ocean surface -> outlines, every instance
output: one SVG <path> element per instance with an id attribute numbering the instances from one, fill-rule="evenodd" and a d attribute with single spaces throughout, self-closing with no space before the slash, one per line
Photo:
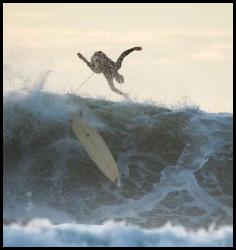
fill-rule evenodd
<path id="1" fill-rule="evenodd" d="M 115 102 L 93 98 L 86 98 L 73 94 L 56 94 L 35 89 L 31 91 L 11 91 L 4 93 L 3 104 L 3 186 L 4 246 L 233 246 L 233 115 L 229 113 L 208 113 L 196 107 L 186 106 L 169 108 L 152 103 L 130 101 Z M 97 129 L 109 147 L 118 165 L 121 176 L 121 187 L 117 188 L 103 175 L 90 159 L 75 136 L 70 126 L 70 112 L 81 112 L 87 123 Z"/>

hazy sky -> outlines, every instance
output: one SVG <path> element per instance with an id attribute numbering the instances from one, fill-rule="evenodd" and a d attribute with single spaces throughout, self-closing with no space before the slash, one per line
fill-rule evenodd
<path id="1" fill-rule="evenodd" d="M 214 112 L 219 111 L 233 111 L 233 4 L 228 3 L 210 4 L 179 4 L 123 3 L 49 4 L 42 4 L 4 3 L 4 14 L 4 66 L 35 80 L 37 75 L 47 70 L 53 70 L 45 86 L 45 90 L 65 92 L 77 92 L 76 88 L 91 74 L 90 70 L 82 61 L 77 58 L 76 53 L 81 52 L 88 60 L 96 50 L 103 50 L 111 59 L 116 60 L 120 53 L 131 47 L 142 46 L 143 50 L 134 52 L 125 59 L 120 72 L 125 78 L 124 85 L 115 84 L 116 86 L 133 97 L 140 100 L 152 100 L 169 104 L 178 102 L 186 98 L 203 109 Z M 104 77 L 100 74 L 95 74 L 79 92 L 91 96 L 98 96 L 116 100 L 124 99 L 111 91 Z M 11 71 L 5 71 L 7 75 Z"/>

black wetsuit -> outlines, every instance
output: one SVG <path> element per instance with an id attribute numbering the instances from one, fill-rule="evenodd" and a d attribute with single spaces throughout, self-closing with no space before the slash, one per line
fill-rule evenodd
<path id="1" fill-rule="evenodd" d="M 120 84 L 124 82 L 124 79 L 122 75 L 118 73 L 118 71 L 121 67 L 124 57 L 125 57 L 132 52 L 136 50 L 140 50 L 143 48 L 139 47 L 134 47 L 123 52 L 119 57 L 116 62 L 113 61 L 105 55 L 102 51 L 98 51 L 94 53 L 94 54 L 91 58 L 91 62 L 90 62 L 80 53 L 77 54 L 79 58 L 83 60 L 90 68 L 93 72 L 98 73 L 103 73 L 103 74 L 107 80 L 110 87 L 113 91 L 119 94 L 126 96 L 126 94 L 122 92 L 114 86 L 113 79 L 115 78 L 116 81 Z"/>

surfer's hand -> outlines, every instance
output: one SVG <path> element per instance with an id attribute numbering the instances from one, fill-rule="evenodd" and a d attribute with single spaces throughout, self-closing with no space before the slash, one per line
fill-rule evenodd
<path id="1" fill-rule="evenodd" d="M 135 50 L 142 50 L 142 47 L 135 47 Z"/>
<path id="2" fill-rule="evenodd" d="M 82 54 L 78 53 L 77 54 L 79 58 L 82 58 L 83 57 Z"/>

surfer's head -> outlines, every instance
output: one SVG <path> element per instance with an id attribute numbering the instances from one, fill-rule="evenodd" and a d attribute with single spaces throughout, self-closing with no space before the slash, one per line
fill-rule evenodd
<path id="1" fill-rule="evenodd" d="M 121 75 L 117 73 L 115 76 L 115 80 L 119 83 L 121 84 L 124 83 L 124 77 Z"/>

